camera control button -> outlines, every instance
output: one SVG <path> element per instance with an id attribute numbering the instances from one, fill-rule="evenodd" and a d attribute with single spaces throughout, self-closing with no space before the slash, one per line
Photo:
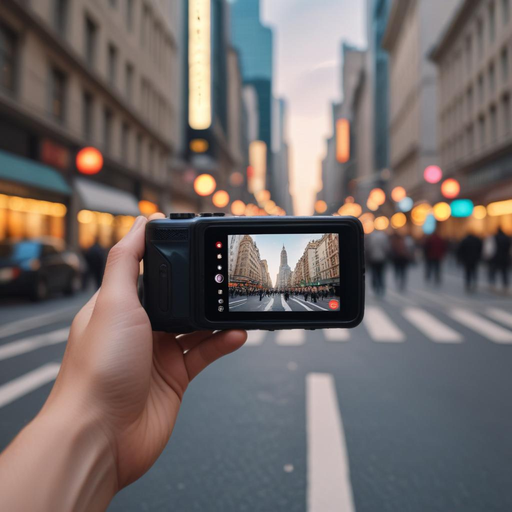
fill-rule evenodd
<path id="1" fill-rule="evenodd" d="M 213 217 L 214 215 L 213 213 L 205 212 L 199 214 L 200 217 Z"/>
<path id="2" fill-rule="evenodd" d="M 213 213 L 213 216 L 216 217 L 225 217 L 225 213 L 219 212 L 217 213 Z"/>
<path id="3" fill-rule="evenodd" d="M 191 219 L 196 217 L 196 214 L 194 213 L 172 213 L 168 216 L 173 220 L 182 220 Z"/>

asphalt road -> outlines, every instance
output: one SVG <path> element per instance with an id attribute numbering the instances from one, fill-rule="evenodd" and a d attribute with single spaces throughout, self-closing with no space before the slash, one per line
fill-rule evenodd
<path id="1" fill-rule="evenodd" d="M 230 297 L 229 302 L 229 312 L 284 312 L 289 311 L 300 312 L 323 311 L 333 311 L 339 310 L 339 307 L 334 310 L 329 307 L 329 303 L 331 299 L 320 299 L 313 303 L 310 298 L 304 301 L 304 296 L 290 296 L 287 301 L 284 294 L 277 294 L 268 297 L 264 295 L 260 301 L 259 295 L 253 296 L 242 296 Z"/>
<path id="2" fill-rule="evenodd" d="M 342 511 L 442 511 L 487 512 L 512 510 L 512 297 L 485 290 L 466 297 L 459 276 L 447 276 L 441 290 L 424 286 L 419 271 L 414 271 L 409 292 L 399 294 L 392 285 L 383 301 L 369 295 L 365 323 L 354 331 L 310 331 L 252 332 L 247 346 L 207 370 L 189 387 L 172 440 L 153 469 L 142 479 L 117 495 L 109 511 L 223 511 L 319 512 Z M 34 416 L 46 398 L 63 353 L 65 336 L 74 312 L 86 298 L 85 294 L 72 300 L 56 298 L 42 305 L 0 302 L 0 448 L 4 448 L 21 427 Z M 13 381 L 31 376 L 32 387 L 26 387 L 16 396 L 7 392 Z"/>

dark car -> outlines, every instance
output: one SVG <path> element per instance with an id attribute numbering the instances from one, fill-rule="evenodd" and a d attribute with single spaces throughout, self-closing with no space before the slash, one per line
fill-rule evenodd
<path id="1" fill-rule="evenodd" d="M 82 260 L 75 252 L 67 250 L 63 242 L 57 239 L 40 239 L 36 240 L 6 241 L 0 243 L 0 296 L 27 296 L 34 300 L 43 300 L 51 294 L 60 292 L 71 295 L 79 291 L 82 286 L 84 267 Z"/>

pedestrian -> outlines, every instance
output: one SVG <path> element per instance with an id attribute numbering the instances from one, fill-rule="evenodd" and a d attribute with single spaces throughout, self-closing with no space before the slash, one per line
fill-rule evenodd
<path id="1" fill-rule="evenodd" d="M 496 249 L 496 240 L 495 235 L 489 235 L 483 240 L 482 257 L 483 261 L 487 263 L 488 269 L 488 280 L 490 286 L 494 286 L 495 282 L 495 276 L 496 272 L 494 267 L 495 263 Z"/>
<path id="2" fill-rule="evenodd" d="M 393 263 L 395 275 L 395 281 L 399 290 L 404 291 L 406 286 L 407 278 L 407 269 L 413 257 L 413 253 L 412 240 L 403 236 L 396 232 L 391 237 L 390 241 L 391 249 L 391 255 Z"/>
<path id="3" fill-rule="evenodd" d="M 190 382 L 214 361 L 240 348 L 248 336 L 245 331 L 199 332 L 178 336 L 168 333 L 152 331 L 149 319 L 140 302 L 137 290 L 140 261 L 144 253 L 145 217 L 139 217 L 129 232 L 110 254 L 101 288 L 75 317 L 55 385 L 41 411 L 15 438 L 0 456 L 0 502 L 2 511 L 16 511 L 105 510 L 116 493 L 141 477 L 151 468 L 165 447 L 173 431 L 179 410 Z M 165 218 L 160 214 L 152 218 Z"/>
<path id="4" fill-rule="evenodd" d="M 428 236 L 424 244 L 425 266 L 425 280 L 430 283 L 432 281 L 435 285 L 440 285 L 442 281 L 442 263 L 447 251 L 447 242 L 436 232 Z"/>
<path id="5" fill-rule="evenodd" d="M 100 243 L 97 238 L 94 243 L 85 251 L 84 255 L 87 265 L 87 278 L 83 281 L 87 284 L 91 278 L 94 283 L 95 289 L 99 289 L 102 283 L 107 257 L 107 251 Z M 85 288 L 88 285 L 84 285 Z"/>
<path id="6" fill-rule="evenodd" d="M 492 270 L 491 280 L 494 287 L 497 273 L 501 277 L 502 285 L 504 290 L 508 290 L 509 284 L 509 273 L 511 261 L 511 238 L 507 236 L 501 227 L 500 227 L 494 237 L 494 243 L 495 249 L 494 254 L 490 262 Z"/>
<path id="7" fill-rule="evenodd" d="M 373 290 L 376 295 L 381 297 L 385 295 L 385 268 L 387 260 L 390 254 L 390 245 L 388 235 L 383 231 L 374 231 L 367 237 L 366 248 L 366 254 L 372 275 L 372 284 Z"/>
<path id="8" fill-rule="evenodd" d="M 482 256 L 482 251 L 483 243 L 475 234 L 469 233 L 459 244 L 457 252 L 458 261 L 463 265 L 464 269 L 465 288 L 467 292 L 473 292 L 476 290 L 478 277 L 478 266 Z"/>
<path id="9" fill-rule="evenodd" d="M 288 302 L 290 294 L 289 293 L 288 289 L 287 289 L 284 294 L 285 301 Z"/>

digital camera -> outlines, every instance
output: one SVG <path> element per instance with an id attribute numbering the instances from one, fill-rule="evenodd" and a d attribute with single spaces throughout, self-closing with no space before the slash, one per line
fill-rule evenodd
<path id="1" fill-rule="evenodd" d="M 147 224 L 144 263 L 144 305 L 154 330 L 181 333 L 198 330 L 253 329 L 267 330 L 290 329 L 353 328 L 361 322 L 364 314 L 364 235 L 360 221 L 351 217 L 225 217 L 220 214 L 183 214 L 170 214 L 170 219 L 153 220 Z"/>

